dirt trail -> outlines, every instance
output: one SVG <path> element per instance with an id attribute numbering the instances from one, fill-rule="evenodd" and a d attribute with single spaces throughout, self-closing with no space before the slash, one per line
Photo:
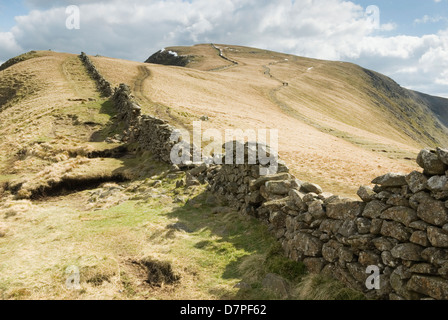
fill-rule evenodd
<path id="1" fill-rule="evenodd" d="M 145 81 L 151 77 L 151 71 L 145 66 L 138 66 L 138 74 L 134 81 L 131 89 L 137 100 L 141 104 L 151 107 L 154 112 L 154 116 L 159 117 L 163 119 L 168 115 L 170 122 L 176 126 L 180 126 L 186 129 L 188 129 L 176 116 L 172 114 L 170 108 L 161 104 L 155 102 L 150 99 L 145 93 Z"/>
<path id="2" fill-rule="evenodd" d="M 79 98 L 84 99 L 95 97 L 99 95 L 95 82 L 88 74 L 79 58 L 77 56 L 73 57 L 70 57 L 65 60 L 62 65 L 62 72 L 67 82 L 73 91 Z"/>
<path id="3" fill-rule="evenodd" d="M 214 44 L 211 44 L 212 47 L 218 51 L 218 55 L 223 59 L 229 62 L 231 62 L 231 64 L 226 66 L 215 68 L 209 70 L 207 70 L 211 72 L 214 71 L 221 71 L 234 67 L 239 66 L 239 63 L 236 61 L 229 58 L 224 55 L 222 49 L 218 47 Z"/>
<path id="4" fill-rule="evenodd" d="M 269 99 L 280 108 L 282 112 L 315 128 L 322 132 L 344 140 L 356 146 L 367 150 L 379 153 L 385 153 L 391 146 L 380 144 L 377 142 L 369 141 L 360 137 L 349 134 L 349 133 L 325 126 L 305 116 L 282 100 L 278 99 L 277 93 L 282 90 L 289 87 L 289 83 L 274 76 L 271 72 L 270 66 L 284 62 L 282 61 L 276 61 L 262 66 L 264 75 L 274 80 L 278 81 L 281 85 L 269 91 Z M 400 158 L 406 160 L 414 160 L 408 156 L 410 156 L 409 152 L 405 151 L 395 151 L 392 158 Z M 308 72 L 304 72 L 298 77 L 302 77 Z M 313 68 L 318 68 L 322 65 L 319 65 Z"/>

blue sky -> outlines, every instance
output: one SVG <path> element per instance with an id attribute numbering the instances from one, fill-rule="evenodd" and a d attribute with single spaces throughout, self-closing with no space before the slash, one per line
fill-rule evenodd
<path id="1" fill-rule="evenodd" d="M 51 49 L 58 51 L 77 53 L 84 51 L 88 53 L 139 61 L 143 61 L 152 53 L 165 46 L 186 45 L 209 42 L 246 45 L 321 59 L 350 61 L 388 75 L 405 87 L 427 93 L 448 97 L 448 0 L 355 0 L 351 1 L 337 0 L 188 0 L 130 0 L 126 1 L 110 0 L 64 0 L 58 1 L 40 0 L 0 1 L 0 62 L 26 51 Z M 68 31 L 65 24 L 67 17 L 65 10 L 67 5 L 79 5 L 81 29 Z M 380 28 L 374 28 L 365 12 L 367 7 L 377 5 L 381 23 Z"/>
<path id="2" fill-rule="evenodd" d="M 425 34 L 435 33 L 439 30 L 448 28 L 448 2 L 444 0 L 437 2 L 433 0 L 400 0 L 378 1 L 360 0 L 354 2 L 366 7 L 373 4 L 379 6 L 381 13 L 381 17 L 382 23 L 392 23 L 396 24 L 396 29 L 391 32 L 391 35 L 397 35 L 401 34 L 417 36 L 421 36 Z M 429 17 L 441 18 L 438 22 L 420 23 L 414 21 L 424 18 L 425 15 Z"/>

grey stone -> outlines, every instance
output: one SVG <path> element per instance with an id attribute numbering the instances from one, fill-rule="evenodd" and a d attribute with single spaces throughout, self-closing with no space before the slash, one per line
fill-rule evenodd
<path id="1" fill-rule="evenodd" d="M 413 209 L 417 209 L 420 204 L 430 200 L 433 200 L 428 192 L 421 191 L 410 197 L 409 201 L 410 205 Z"/>
<path id="2" fill-rule="evenodd" d="M 327 215 L 329 218 L 341 220 L 352 219 L 356 218 L 361 215 L 365 207 L 365 203 L 351 200 L 352 199 L 344 199 L 336 202 L 333 202 L 327 205 Z"/>
<path id="3" fill-rule="evenodd" d="M 393 193 L 386 191 L 382 191 L 380 192 L 376 195 L 376 199 L 383 201 L 387 201 L 391 196 L 392 198 Z"/>
<path id="4" fill-rule="evenodd" d="M 370 219 L 364 218 L 358 218 L 357 220 L 356 218 L 356 223 L 357 229 L 360 234 L 366 234 L 370 233 L 371 225 L 372 227 L 372 222 Z"/>
<path id="5" fill-rule="evenodd" d="M 234 287 L 235 288 L 243 290 L 248 290 L 252 289 L 251 285 L 245 282 L 241 282 L 237 283 Z"/>
<path id="6" fill-rule="evenodd" d="M 183 231 L 187 233 L 191 233 L 193 232 L 189 227 L 182 223 L 178 223 L 180 222 L 172 224 L 171 224 L 166 227 L 169 229 L 171 229 L 179 231 Z"/>
<path id="7" fill-rule="evenodd" d="M 207 169 L 207 165 L 204 163 L 197 167 L 192 169 L 189 171 L 188 172 L 193 176 L 197 176 L 206 171 Z"/>
<path id="8" fill-rule="evenodd" d="M 307 203 L 307 204 L 317 200 L 319 200 L 318 195 L 318 194 L 311 192 L 309 193 L 308 193 L 304 196 L 302 200 L 303 200 L 303 202 Z"/>
<path id="9" fill-rule="evenodd" d="M 430 264 L 426 263 L 420 263 L 412 266 L 409 271 L 412 273 L 422 274 L 435 275 L 436 275 L 438 271 L 436 267 Z"/>
<path id="10" fill-rule="evenodd" d="M 192 175 L 187 172 L 186 175 L 186 181 L 185 183 L 186 187 L 195 186 L 200 185 L 200 183 L 198 179 Z"/>
<path id="11" fill-rule="evenodd" d="M 406 176 L 406 182 L 407 182 L 410 189 L 413 193 L 417 193 L 426 189 L 428 180 L 426 176 L 424 174 L 417 171 L 413 171 L 413 172 Z"/>
<path id="12" fill-rule="evenodd" d="M 278 173 L 280 174 L 262 176 L 255 180 L 251 180 L 249 185 L 250 191 L 254 191 L 259 189 L 262 186 L 268 181 L 281 181 L 290 180 L 292 176 L 288 173 Z"/>
<path id="13" fill-rule="evenodd" d="M 343 246 L 342 248 L 341 246 L 338 250 L 339 261 L 344 263 L 348 262 L 352 262 L 354 259 L 354 254 L 352 250 L 350 248 Z"/>
<path id="14" fill-rule="evenodd" d="M 316 200 L 309 204 L 308 209 L 308 211 L 314 218 L 319 219 L 325 218 L 326 216 L 323 206 L 323 201 L 321 200 Z"/>
<path id="15" fill-rule="evenodd" d="M 289 296 L 289 285 L 287 281 L 283 278 L 276 274 L 270 273 L 265 276 L 262 282 L 262 286 L 267 289 L 272 291 L 275 292 L 283 297 L 285 297 Z"/>
<path id="16" fill-rule="evenodd" d="M 411 222 L 409 226 L 410 228 L 422 231 L 426 231 L 427 227 L 428 227 L 428 223 L 425 222 L 421 220 Z"/>
<path id="17" fill-rule="evenodd" d="M 266 189 L 267 192 L 276 195 L 286 195 L 290 192 L 291 185 L 290 181 L 285 180 L 287 181 L 267 181 L 265 185 Z"/>
<path id="18" fill-rule="evenodd" d="M 411 235 L 410 242 L 426 247 L 430 244 L 428 239 L 427 234 L 425 231 L 416 231 Z"/>
<path id="19" fill-rule="evenodd" d="M 448 300 L 448 283 L 446 280 L 435 277 L 426 276 L 418 275 L 413 275 L 407 284 L 408 290 L 414 291 L 431 297 L 435 299 L 442 300 Z"/>
<path id="20" fill-rule="evenodd" d="M 420 218 L 424 221 L 437 226 L 442 226 L 448 222 L 448 213 L 446 208 L 443 202 L 435 200 L 429 199 L 422 202 L 418 207 L 417 213 L 419 218 Z"/>
<path id="21" fill-rule="evenodd" d="M 302 190 L 308 193 L 312 193 L 319 194 L 323 193 L 323 191 L 321 187 L 319 185 L 307 182 L 303 182 L 301 186 L 301 190 Z"/>
<path id="22" fill-rule="evenodd" d="M 356 235 L 349 237 L 346 241 L 347 245 L 350 245 L 353 249 L 358 250 L 367 250 L 372 249 L 373 245 L 372 241 L 375 236 L 371 235 Z"/>
<path id="23" fill-rule="evenodd" d="M 302 210 L 306 211 L 307 209 L 307 207 L 303 199 L 305 195 L 305 194 L 302 193 L 295 189 L 291 189 L 289 192 L 289 196 L 294 202 L 299 209 Z"/>
<path id="24" fill-rule="evenodd" d="M 285 213 L 277 211 L 273 211 L 275 212 L 272 212 L 269 219 L 272 225 L 276 228 L 284 228 L 286 225 L 286 219 L 287 215 Z"/>
<path id="25" fill-rule="evenodd" d="M 361 186 L 358 191 L 357 194 L 361 199 L 361 200 L 365 202 L 369 202 L 375 199 L 376 194 L 371 187 L 365 186 Z"/>
<path id="26" fill-rule="evenodd" d="M 365 283 L 366 280 L 369 275 L 366 272 L 366 268 L 364 267 L 359 263 L 353 262 L 355 263 L 347 263 L 347 268 L 352 276 L 359 282 L 361 283 Z"/>
<path id="27" fill-rule="evenodd" d="M 380 217 L 383 219 L 396 221 L 401 223 L 408 227 L 411 222 L 418 220 L 417 213 L 416 211 L 412 209 L 407 207 L 403 207 L 399 206 L 400 207 L 393 207 L 386 210 L 382 213 Z"/>
<path id="28" fill-rule="evenodd" d="M 249 194 L 248 201 L 249 204 L 258 204 L 262 203 L 264 199 L 260 192 L 261 191 L 255 190 L 257 191 L 254 191 Z"/>
<path id="29" fill-rule="evenodd" d="M 406 281 L 400 277 L 400 275 L 395 271 L 391 274 L 390 278 L 390 282 L 391 286 L 396 293 L 401 297 L 403 297 L 403 299 L 410 300 L 415 300 L 419 298 L 419 294 L 411 291 L 406 287 Z"/>
<path id="30" fill-rule="evenodd" d="M 432 191 L 433 192 L 447 191 L 448 189 L 448 180 L 447 176 L 443 175 L 444 176 L 434 176 L 429 179 L 427 183 L 428 189 Z"/>
<path id="31" fill-rule="evenodd" d="M 336 234 L 339 229 L 342 225 L 343 221 L 340 220 L 326 219 L 321 222 L 319 229 L 321 232 L 325 232 L 332 235 Z"/>
<path id="32" fill-rule="evenodd" d="M 363 212 L 363 216 L 367 218 L 375 219 L 380 217 L 382 212 L 391 207 L 378 200 L 373 200 L 367 204 Z"/>
<path id="33" fill-rule="evenodd" d="M 400 279 L 405 280 L 407 280 L 411 278 L 412 274 L 410 271 L 410 269 L 402 265 L 401 265 L 397 267 L 393 272 L 399 275 Z"/>
<path id="34" fill-rule="evenodd" d="M 372 251 L 361 251 L 359 254 L 358 260 L 360 264 L 367 267 L 368 266 L 374 265 L 377 266 L 379 265 L 381 260 L 379 255 Z"/>
<path id="35" fill-rule="evenodd" d="M 370 233 L 373 235 L 379 235 L 381 233 L 382 225 L 384 221 L 380 219 L 373 219 L 372 222 L 370 230 Z"/>
<path id="36" fill-rule="evenodd" d="M 430 247 L 430 248 L 425 249 L 421 254 L 422 258 L 426 261 L 430 263 L 435 265 L 440 266 L 447 262 L 448 260 L 448 250 L 435 248 Z"/>
<path id="37" fill-rule="evenodd" d="M 396 246 L 392 249 L 391 253 L 394 258 L 398 258 L 403 260 L 414 261 L 422 261 L 422 258 L 421 253 L 423 252 L 424 248 L 418 245 L 409 243 L 404 243 L 406 244 L 400 244 Z"/>
<path id="38" fill-rule="evenodd" d="M 448 248 L 448 232 L 442 229 L 430 226 L 427 229 L 427 235 L 429 240 L 432 245 L 433 246 L 439 248 Z"/>
<path id="39" fill-rule="evenodd" d="M 318 257 L 320 256 L 322 252 L 322 248 L 323 244 L 319 239 L 314 237 L 309 234 L 303 232 L 299 232 L 294 239 L 295 247 L 302 252 L 305 256 L 314 257 Z"/>
<path id="40" fill-rule="evenodd" d="M 388 173 L 384 175 L 377 178 L 372 181 L 373 184 L 381 185 L 383 187 L 400 187 L 407 184 L 405 175 L 396 173 Z"/>
<path id="41" fill-rule="evenodd" d="M 338 233 L 347 238 L 355 234 L 356 234 L 357 230 L 356 221 L 351 219 L 348 219 L 344 221 L 342 225 L 338 231 Z"/>
<path id="42" fill-rule="evenodd" d="M 438 148 L 437 147 L 436 152 L 439 158 L 444 164 L 448 165 L 448 150 L 446 149 Z"/>
<path id="43" fill-rule="evenodd" d="M 398 266 L 399 262 L 397 258 L 393 257 L 392 253 L 389 251 L 383 251 L 381 254 L 381 258 L 384 265 L 394 268 Z"/>
<path id="44" fill-rule="evenodd" d="M 425 172 L 426 173 L 430 175 L 439 175 L 444 174 L 447 169 L 447 167 L 439 158 L 435 151 L 431 150 L 422 150 L 419 154 L 417 158 L 417 162 L 419 166 L 423 168 Z"/>
<path id="45" fill-rule="evenodd" d="M 326 263 L 324 259 L 322 258 L 307 258 L 303 260 L 303 262 L 309 272 L 315 274 L 319 274 L 322 270 L 324 267 Z"/>
<path id="46" fill-rule="evenodd" d="M 266 208 L 271 211 L 274 210 L 282 211 L 281 210 L 281 209 L 287 206 L 287 202 L 291 199 L 288 197 L 284 198 L 265 202 L 262 204 L 262 208 Z"/>
<path id="47" fill-rule="evenodd" d="M 410 206 L 409 201 L 408 199 L 401 195 L 393 195 L 387 200 L 386 204 L 394 206 L 401 206 L 408 207 Z"/>
<path id="48" fill-rule="evenodd" d="M 344 246 L 337 241 L 331 240 L 329 241 L 323 245 L 322 250 L 322 255 L 325 260 L 332 263 L 337 261 L 338 257 L 338 250 Z"/>
<path id="49" fill-rule="evenodd" d="M 407 241 L 409 240 L 410 236 L 410 234 L 403 224 L 402 224 L 398 222 L 394 222 L 384 221 L 381 230 L 381 234 L 384 236 L 391 237 L 396 239 L 402 242 Z"/>
<path id="50" fill-rule="evenodd" d="M 376 248 L 381 251 L 391 251 L 398 243 L 397 239 L 381 237 L 373 240 L 373 243 Z"/>

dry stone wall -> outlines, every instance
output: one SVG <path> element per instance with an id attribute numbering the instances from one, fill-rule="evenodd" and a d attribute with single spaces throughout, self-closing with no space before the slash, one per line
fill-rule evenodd
<path id="1" fill-rule="evenodd" d="M 109 97 L 111 96 L 113 92 L 111 84 L 106 80 L 104 78 L 98 71 L 95 66 L 87 55 L 86 55 L 83 51 L 79 57 L 85 66 L 91 77 L 96 81 L 98 89 L 105 97 Z"/>
<path id="2" fill-rule="evenodd" d="M 409 174 L 388 173 L 371 181 L 374 187 L 362 186 L 358 190 L 359 201 L 324 192 L 318 185 L 296 179 L 283 162 L 279 161 L 277 174 L 260 176 L 261 163 L 251 164 L 226 164 L 226 157 L 220 155 L 223 165 L 191 164 L 184 166 L 188 168 L 186 181 L 187 185 L 202 183 L 208 183 L 208 188 L 231 206 L 266 223 L 269 229 L 281 243 L 288 257 L 297 261 L 303 261 L 311 272 L 325 274 L 336 278 L 352 288 L 364 292 L 367 297 L 383 299 L 432 299 L 443 300 L 448 299 L 448 150 L 439 149 L 435 150 L 422 150 L 416 162 L 423 168 L 423 172 L 415 171 Z M 118 111 L 120 120 L 126 124 L 126 139 L 130 142 L 137 142 L 143 149 L 152 151 L 162 161 L 170 163 L 170 153 L 175 143 L 170 138 L 177 130 L 162 120 L 141 114 L 141 109 L 133 100 L 128 87 L 123 84 L 116 88 L 112 99 Z M 365 283 L 371 277 L 370 270 L 379 271 L 379 288 L 369 289 Z M 246 143 L 244 149 L 246 161 L 250 146 Z"/>
<path id="3" fill-rule="evenodd" d="M 363 292 L 370 298 L 391 299 L 448 299 L 448 179 L 446 173 L 448 166 L 448 150 L 439 149 L 435 150 L 422 150 L 417 159 L 419 165 L 424 169 L 423 173 L 415 171 L 407 175 L 390 173 L 373 180 L 374 188 L 363 186 L 359 188 L 358 195 L 361 201 L 344 198 L 324 192 L 318 185 L 298 180 L 289 173 L 286 166 L 280 166 L 277 175 L 259 176 L 259 165 L 226 165 L 208 168 L 200 174 L 208 180 L 211 190 L 219 195 L 234 207 L 265 222 L 280 242 L 289 258 L 298 261 L 303 261 L 310 271 L 335 277 L 353 288 Z M 373 266 L 379 269 L 379 289 L 367 289 L 366 280 L 372 275 L 366 271 Z"/>

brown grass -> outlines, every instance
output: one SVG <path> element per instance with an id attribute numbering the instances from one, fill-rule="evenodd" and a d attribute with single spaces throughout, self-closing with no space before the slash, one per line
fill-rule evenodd
<path id="1" fill-rule="evenodd" d="M 203 124 L 203 129 L 216 128 L 224 132 L 228 128 L 279 128 L 279 140 L 280 155 L 289 165 L 298 178 L 320 182 L 326 190 L 338 194 L 354 196 L 358 186 L 369 183 L 373 178 L 386 172 L 407 172 L 418 168 L 413 162 L 404 160 L 405 157 L 415 157 L 420 145 L 389 124 L 385 113 L 373 107 L 362 92 L 354 86 L 347 87 L 346 79 L 338 78 L 337 71 L 344 70 L 345 66 L 338 67 L 337 62 L 326 62 L 242 47 L 219 45 L 230 58 L 240 62 L 239 66 L 218 72 L 208 72 L 195 69 L 136 63 L 106 58 L 95 58 L 95 63 L 106 78 L 115 83 L 122 82 L 133 83 L 138 75 L 138 65 L 147 66 L 152 74 L 143 84 L 144 94 L 154 105 L 143 104 L 143 112 L 155 114 L 154 103 L 160 106 L 157 116 L 173 122 L 173 114 L 188 128 L 192 128 L 192 122 L 206 114 L 211 120 Z M 272 97 L 273 89 L 277 99 L 290 106 L 294 113 L 284 111 Z M 191 53 L 201 49 L 203 54 L 211 54 L 210 45 L 194 46 Z M 289 86 L 277 91 L 280 84 L 276 77 L 289 82 Z M 275 77 L 270 78 L 262 72 L 268 65 Z M 187 53 L 189 48 L 177 48 L 178 52 Z M 165 108 L 166 112 L 160 112 L 160 108 Z"/>

